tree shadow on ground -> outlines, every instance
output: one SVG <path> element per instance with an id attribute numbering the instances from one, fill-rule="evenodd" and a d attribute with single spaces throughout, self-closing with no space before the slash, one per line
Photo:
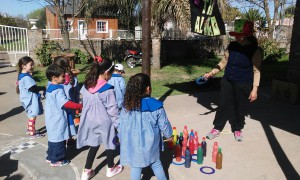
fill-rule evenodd
<path id="1" fill-rule="evenodd" d="M 300 136 L 300 130 L 299 132 L 300 123 L 299 119 L 300 115 L 299 111 L 300 107 L 299 105 L 295 105 L 289 104 L 282 102 L 273 101 L 270 94 L 271 88 L 269 83 L 267 87 L 262 83 L 259 90 L 258 95 L 258 99 L 253 103 L 247 107 L 246 114 L 252 119 L 260 122 L 265 132 L 273 152 L 278 163 L 281 168 L 287 179 L 295 179 L 295 177 L 299 178 L 299 175 L 288 158 L 273 132 L 271 126 L 275 127 L 290 133 Z M 211 82 L 197 88 L 195 88 L 195 84 L 193 82 L 177 83 L 166 86 L 173 89 L 195 97 L 200 105 L 206 108 L 208 111 L 199 115 L 206 115 L 213 112 L 217 109 L 212 107 L 213 104 L 218 105 L 219 95 L 219 84 L 220 79 L 214 79 L 215 82 Z"/>
<path id="2" fill-rule="evenodd" d="M 38 129 L 36 130 L 41 134 L 45 134 L 47 131 L 46 126 L 44 126 Z"/>
<path id="3" fill-rule="evenodd" d="M 6 119 L 15 115 L 19 114 L 24 111 L 24 108 L 21 106 L 14 108 L 7 112 L 8 113 L 2 114 L 0 116 L 0 122 Z"/>
<path id="4" fill-rule="evenodd" d="M 11 176 L 10 175 L 18 170 L 18 160 L 14 160 L 10 158 L 11 154 L 11 152 L 7 152 L 9 153 L 6 153 L 0 157 L 0 166 L 1 164 L 0 173 L 0 177 L 7 177 L 4 179 L 18 179 L 19 176 L 21 180 L 23 176 L 18 174 Z"/>

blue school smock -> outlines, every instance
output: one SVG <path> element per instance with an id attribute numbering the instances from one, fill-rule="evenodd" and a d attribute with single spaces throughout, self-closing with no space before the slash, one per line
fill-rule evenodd
<path id="1" fill-rule="evenodd" d="M 43 113 L 43 109 L 42 104 L 40 98 L 40 94 L 29 91 L 30 90 L 28 89 L 37 84 L 36 83 L 35 81 L 29 73 L 20 73 L 18 77 L 20 94 L 20 100 L 23 106 L 28 117 L 29 118 L 33 118 Z"/>
<path id="2" fill-rule="evenodd" d="M 121 109 L 123 105 L 125 90 L 126 89 L 125 80 L 120 74 L 112 74 L 112 76 L 110 80 L 109 79 L 108 84 L 112 84 L 110 85 L 114 86 L 115 96 L 116 94 L 116 99 L 118 104 L 118 108 Z"/>
<path id="3" fill-rule="evenodd" d="M 120 163 L 123 165 L 128 165 L 132 167 L 145 167 L 157 161 L 160 157 L 160 151 L 163 146 L 163 142 L 162 135 L 168 138 L 172 136 L 172 128 L 165 111 L 163 107 L 163 103 L 151 97 L 147 97 L 142 99 L 141 108 L 140 110 L 135 110 L 127 111 L 123 108 L 121 112 L 119 122 L 120 122 L 118 130 L 119 134 L 120 142 Z"/>
<path id="4" fill-rule="evenodd" d="M 118 125 L 118 114 L 117 103 L 115 97 L 114 91 L 112 86 L 106 83 L 103 87 L 100 88 L 97 92 L 93 93 L 89 92 L 84 85 L 79 92 L 82 94 L 83 102 L 83 108 L 81 113 L 80 122 L 78 130 L 77 141 L 77 149 L 85 146 L 98 146 L 103 143 L 106 149 L 115 149 L 115 146 L 112 141 L 115 136 L 115 129 Z"/>
<path id="5" fill-rule="evenodd" d="M 63 107 L 65 103 L 69 101 L 64 91 L 63 85 L 57 84 L 50 84 L 47 89 L 46 93 L 45 112 L 45 118 L 46 126 L 48 137 L 48 141 L 53 142 L 60 142 L 69 139 L 69 137 L 68 122 L 66 109 Z"/>
<path id="6" fill-rule="evenodd" d="M 68 120 L 68 124 L 69 128 L 70 136 L 75 136 L 76 134 L 76 130 L 74 122 L 75 112 L 74 110 L 70 109 L 66 109 Z M 76 102 L 75 99 L 75 90 L 73 86 L 69 83 L 67 84 L 61 84 L 59 85 L 63 86 L 65 94 L 68 100 L 71 100 L 72 102 Z M 51 83 L 52 82 L 48 81 L 47 86 L 48 87 Z"/>

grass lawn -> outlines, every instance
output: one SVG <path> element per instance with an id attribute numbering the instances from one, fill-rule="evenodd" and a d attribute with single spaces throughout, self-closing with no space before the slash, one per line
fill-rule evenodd
<path id="1" fill-rule="evenodd" d="M 167 65 L 163 67 L 159 70 L 151 70 L 152 96 L 156 98 L 160 98 L 164 96 L 183 94 L 190 94 L 195 93 L 200 91 L 200 89 L 195 83 L 195 79 L 208 72 L 212 69 L 212 67 L 218 63 L 220 59 L 212 59 L 196 63 L 194 62 L 189 64 L 187 63 L 176 63 Z M 285 77 L 287 69 L 288 60 L 288 56 L 284 56 L 282 59 L 277 62 L 269 63 L 262 63 L 262 83 L 266 83 L 270 82 L 274 78 L 280 79 L 280 77 Z M 45 67 L 39 67 L 35 69 L 34 77 L 37 81 L 38 85 L 46 85 L 47 81 L 45 74 Z M 76 69 L 80 69 L 81 73 L 77 76 L 80 83 L 83 83 L 85 76 L 89 69 L 89 65 L 76 64 Z M 129 68 L 124 64 L 126 74 L 123 75 L 127 82 L 131 75 L 141 72 L 141 67 Z M 223 72 L 217 73 L 217 77 L 223 77 Z"/>

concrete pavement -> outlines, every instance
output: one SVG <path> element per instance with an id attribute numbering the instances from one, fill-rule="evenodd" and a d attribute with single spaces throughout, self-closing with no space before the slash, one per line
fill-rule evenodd
<path id="1" fill-rule="evenodd" d="M 246 123 L 243 142 L 236 142 L 232 134 L 228 122 L 220 137 L 213 140 L 207 140 L 208 147 L 207 151 L 207 155 L 202 166 L 192 162 L 192 167 L 187 169 L 182 166 L 176 166 L 171 163 L 172 158 L 169 149 L 162 154 L 162 160 L 169 177 L 172 180 L 197 179 L 223 179 L 227 180 L 240 179 L 278 180 L 287 179 L 299 179 L 300 167 L 300 158 L 299 154 L 300 142 L 300 106 L 279 102 L 273 101 L 270 96 L 270 87 L 260 87 L 259 100 L 250 106 L 247 112 Z M 62 167 L 50 167 L 45 161 L 47 146 L 47 137 L 36 139 L 30 139 L 25 134 L 27 118 L 25 113 L 19 102 L 19 97 L 15 92 L 15 82 L 17 78 L 17 74 L 14 67 L 0 68 L 0 179 L 59 179 L 74 180 L 80 179 L 81 171 L 84 166 L 87 150 L 77 150 L 72 148 L 68 150 L 71 161 L 70 165 Z M 198 131 L 199 137 L 205 136 L 207 132 L 211 130 L 218 99 L 218 90 L 213 88 L 212 89 L 199 87 L 199 92 L 195 94 L 188 94 L 173 96 L 167 96 L 162 99 L 170 121 L 172 125 L 177 127 L 178 131 L 182 130 L 184 125 L 187 125 L 189 130 L 193 129 Z M 212 145 L 216 140 L 222 148 L 223 156 L 223 168 L 210 175 L 204 174 L 199 171 L 199 167 L 208 166 L 215 168 L 215 164 L 211 160 Z M 101 146 L 93 166 L 97 173 L 93 179 L 104 179 L 106 171 L 104 150 Z M 121 174 L 109 179 L 116 179 L 125 180 L 130 179 L 130 170 L 126 166 L 124 170 Z M 37 129 L 44 130 L 44 115 L 38 117 L 37 122 Z M 151 176 L 151 170 L 145 169 L 145 179 L 157 179 Z M 119 156 L 116 156 L 115 162 L 119 161 Z"/>

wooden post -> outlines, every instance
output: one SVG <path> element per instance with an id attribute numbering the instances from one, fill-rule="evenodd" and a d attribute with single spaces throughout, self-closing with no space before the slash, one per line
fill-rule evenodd
<path id="1" fill-rule="evenodd" d="M 144 73 L 150 76 L 150 71 L 151 73 L 150 66 L 150 59 L 151 41 L 151 1 L 149 0 L 143 0 L 142 3 L 142 73 Z"/>

